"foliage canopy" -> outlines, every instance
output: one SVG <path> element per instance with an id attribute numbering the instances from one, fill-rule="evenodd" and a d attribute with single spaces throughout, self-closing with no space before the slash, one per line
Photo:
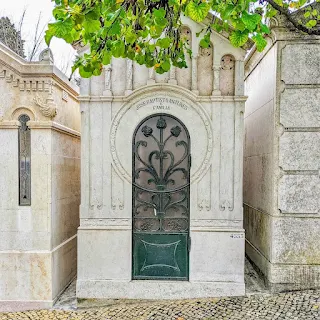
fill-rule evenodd
<path id="1" fill-rule="evenodd" d="M 320 12 L 312 6 L 306 6 L 309 0 L 165 0 L 51 0 L 55 2 L 53 13 L 56 22 L 49 24 L 45 37 L 48 45 L 53 37 L 61 38 L 71 44 L 81 41 L 85 45 L 90 46 L 90 52 L 76 59 L 72 71 L 79 69 L 81 77 L 88 77 L 101 74 L 104 65 L 108 65 L 113 57 L 119 57 L 128 58 L 148 67 L 152 67 L 160 74 L 168 71 L 172 65 L 181 68 L 187 67 L 185 56 L 192 53 L 187 40 L 181 35 L 181 16 L 185 15 L 197 22 L 202 22 L 207 19 L 203 29 L 197 36 L 201 37 L 200 46 L 205 47 L 210 47 L 210 35 L 213 31 L 220 32 L 227 31 L 230 35 L 229 39 L 235 47 L 240 47 L 246 44 L 250 37 L 255 43 L 258 51 L 262 51 L 266 45 L 265 35 L 270 33 L 266 21 L 279 12 L 287 17 L 296 28 L 308 34 L 320 34 Z M 305 12 L 302 17 L 296 18 L 290 13 L 302 7 Z M 207 15 L 212 12 L 209 21 Z"/>

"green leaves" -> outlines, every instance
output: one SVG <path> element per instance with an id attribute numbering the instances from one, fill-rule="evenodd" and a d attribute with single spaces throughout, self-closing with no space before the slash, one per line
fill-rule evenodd
<path id="1" fill-rule="evenodd" d="M 249 31 L 254 31 L 261 20 L 261 16 L 258 14 L 250 14 L 245 11 L 244 11 L 242 15 L 242 21 L 246 27 Z"/>
<path id="2" fill-rule="evenodd" d="M 182 26 L 182 15 L 187 16 L 196 22 L 201 23 L 201 27 L 196 32 L 201 47 L 206 48 L 210 46 L 213 32 L 228 33 L 231 44 L 236 47 L 242 47 L 251 39 L 255 44 L 258 51 L 262 51 L 267 44 L 265 37 L 270 31 L 266 21 L 279 12 L 265 0 L 160 0 L 67 0 L 54 0 L 55 6 L 53 13 L 55 22 L 49 24 L 45 35 L 45 39 L 48 45 L 53 37 L 61 38 L 70 43 L 81 40 L 82 44 L 90 47 L 90 51 L 74 63 L 73 70 L 79 69 L 81 77 L 89 77 L 101 74 L 103 65 L 108 65 L 113 57 L 118 58 L 127 58 L 145 66 L 154 68 L 157 73 L 168 72 L 172 66 L 186 68 L 186 55 L 193 56 L 187 37 L 181 34 Z M 299 22 L 307 31 L 319 28 L 320 22 L 320 15 L 315 5 L 307 5 L 307 0 L 274 0 L 277 6 L 286 11 L 300 9 Z M 216 15 L 211 18 L 207 19 L 210 14 Z"/>
<path id="3" fill-rule="evenodd" d="M 248 37 L 248 32 L 242 32 L 238 30 L 239 31 L 233 31 L 229 39 L 230 39 L 230 42 L 236 47 L 240 47 L 244 45 L 248 40 L 249 36 Z"/>
<path id="4" fill-rule="evenodd" d="M 256 45 L 256 47 L 259 52 L 263 51 L 263 50 L 267 44 L 267 42 L 263 37 L 261 34 L 258 34 L 252 37 L 252 38 Z"/>
<path id="5" fill-rule="evenodd" d="M 204 19 L 207 15 L 210 9 L 210 7 L 209 3 L 205 2 L 204 2 L 193 1 L 189 2 L 186 8 L 186 13 L 189 17 L 197 22 L 200 22 L 204 20 Z"/>
<path id="6" fill-rule="evenodd" d="M 162 48 L 166 49 L 170 47 L 171 42 L 170 38 L 166 37 L 165 38 L 159 39 L 156 44 Z"/>
<path id="7" fill-rule="evenodd" d="M 63 38 L 66 42 L 71 43 L 76 40 L 77 40 L 77 35 L 74 29 L 74 25 L 72 19 L 68 18 L 63 21 L 59 21 L 48 25 L 48 29 L 45 34 L 45 40 L 48 46 L 50 44 L 51 40 L 54 36 L 59 38 Z"/>
<path id="8" fill-rule="evenodd" d="M 207 33 L 200 41 L 200 43 L 199 43 L 202 48 L 209 48 L 210 46 L 210 33 Z"/>

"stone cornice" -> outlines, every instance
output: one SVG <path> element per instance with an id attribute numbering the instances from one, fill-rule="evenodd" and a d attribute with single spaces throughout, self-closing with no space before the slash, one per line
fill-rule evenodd
<path id="1" fill-rule="evenodd" d="M 67 134 L 74 137 L 80 137 L 81 133 L 56 122 L 52 121 L 34 121 L 30 120 L 27 124 L 29 128 L 38 129 L 49 129 L 66 134 Z M 6 120 L 4 121 L 0 121 L 0 129 L 18 129 L 21 123 L 17 120 Z"/>
<path id="2" fill-rule="evenodd" d="M 62 133 L 67 134 L 74 137 L 79 137 L 81 136 L 80 132 L 77 131 L 62 125 L 56 122 L 52 121 L 29 121 L 27 124 L 29 128 L 34 129 L 49 129 Z"/>
<path id="3" fill-rule="evenodd" d="M 130 94 L 126 96 L 79 96 L 79 101 L 82 102 L 126 102 L 131 100 L 142 94 L 154 92 L 174 92 L 182 94 L 187 97 L 195 101 L 200 102 L 244 102 L 247 100 L 247 96 L 200 96 L 189 90 L 179 86 L 165 83 L 148 85 L 135 90 Z"/>
<path id="4" fill-rule="evenodd" d="M 53 65 L 36 62 L 27 62 L 4 45 L 0 43 L 0 78 L 5 79 L 8 83 L 12 83 L 14 87 L 19 87 L 20 91 L 48 91 L 49 85 L 52 81 L 66 91 L 76 99 L 79 93 L 79 88 L 68 80 L 66 76 L 58 69 Z"/>

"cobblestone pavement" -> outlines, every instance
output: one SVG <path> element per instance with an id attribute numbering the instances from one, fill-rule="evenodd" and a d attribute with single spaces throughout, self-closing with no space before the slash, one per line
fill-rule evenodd
<path id="1" fill-rule="evenodd" d="M 320 320 L 320 290 L 299 291 L 286 293 L 274 294 L 269 294 L 262 280 L 247 260 L 245 267 L 246 293 L 246 297 L 199 299 L 167 301 L 163 301 L 124 303 L 124 301 L 120 301 L 116 304 L 107 306 L 76 310 L 77 305 L 75 294 L 76 288 L 75 281 L 71 284 L 57 302 L 55 306 L 55 310 L 44 310 L 10 313 L 0 313 L 0 320 L 20 320 L 24 319 L 35 320 L 57 319 L 66 320 L 150 320 L 214 320 L 218 319 L 233 320 L 273 320 L 277 319 L 282 320 Z"/>
<path id="2" fill-rule="evenodd" d="M 307 320 L 311 319 L 320 320 L 320 290 L 309 290 L 269 295 L 252 295 L 244 297 L 203 299 L 145 302 L 126 304 L 121 303 L 109 306 L 76 311 L 66 310 L 44 310 L 13 313 L 4 313 L 0 314 L 0 320 L 18 320 L 26 319 L 39 320 L 52 319 L 75 320 L 124 320 L 128 319 L 141 320 L 190 320 L 239 319 L 243 320 L 264 319 L 270 319 Z"/>

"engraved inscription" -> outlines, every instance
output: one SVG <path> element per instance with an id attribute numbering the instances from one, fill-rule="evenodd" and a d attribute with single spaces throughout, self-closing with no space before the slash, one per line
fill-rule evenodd
<path id="1" fill-rule="evenodd" d="M 236 239 L 243 239 L 244 237 L 244 235 L 242 234 L 231 234 L 230 237 Z"/>
<path id="2" fill-rule="evenodd" d="M 184 103 L 181 100 L 177 99 L 162 97 L 158 97 L 154 98 L 150 98 L 145 100 L 137 105 L 136 108 L 138 110 L 143 107 L 147 106 L 151 106 L 154 110 L 169 110 L 172 105 L 182 108 L 184 110 L 188 110 L 188 106 Z"/>

